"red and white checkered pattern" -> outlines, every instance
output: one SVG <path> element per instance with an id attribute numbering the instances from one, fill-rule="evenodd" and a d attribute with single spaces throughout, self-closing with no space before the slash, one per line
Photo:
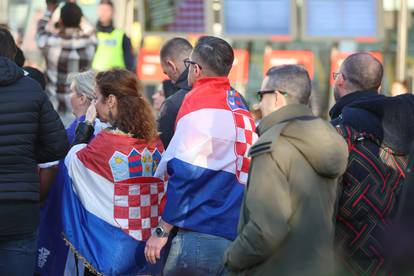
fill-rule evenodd
<path id="1" fill-rule="evenodd" d="M 135 184 L 115 183 L 114 196 L 114 219 L 123 231 L 139 241 L 146 241 L 151 235 L 153 230 L 157 227 L 162 210 L 162 206 L 161 202 L 165 192 L 164 183 L 160 182 L 161 183 L 145 183 Z"/>
<path id="2" fill-rule="evenodd" d="M 236 125 L 236 146 L 237 162 L 236 167 L 237 169 L 236 174 L 238 179 L 240 183 L 245 184 L 247 183 L 250 163 L 250 158 L 248 157 L 248 153 L 250 148 L 256 141 L 258 137 L 256 133 L 256 129 L 254 121 L 251 117 L 243 113 L 239 112 L 235 112 L 234 114 Z"/>

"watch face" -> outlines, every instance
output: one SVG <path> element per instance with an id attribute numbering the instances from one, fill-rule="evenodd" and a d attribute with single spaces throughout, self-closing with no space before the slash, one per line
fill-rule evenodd
<path id="1" fill-rule="evenodd" d="M 157 227 L 155 231 L 155 232 L 157 236 L 162 236 L 163 232 L 163 230 L 159 227 Z"/>

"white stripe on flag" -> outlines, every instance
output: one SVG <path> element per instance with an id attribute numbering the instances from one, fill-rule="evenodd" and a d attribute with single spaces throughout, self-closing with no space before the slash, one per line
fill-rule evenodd
<path id="1" fill-rule="evenodd" d="M 236 155 L 235 151 L 236 131 L 233 115 L 231 111 L 222 109 L 202 109 L 190 113 L 181 118 L 177 124 L 176 131 L 165 153 L 155 175 L 159 177 L 165 174 L 167 162 L 173 158 L 177 158 L 185 162 L 201 167 L 217 171 L 221 170 L 236 174 Z"/>
<path id="2" fill-rule="evenodd" d="M 114 218 L 114 184 L 86 167 L 78 158 L 76 155 L 76 150 L 75 148 L 74 153 L 70 152 L 65 160 L 65 164 L 67 167 L 69 176 L 72 180 L 72 186 L 74 191 L 85 209 L 113 226 L 119 227 Z"/>

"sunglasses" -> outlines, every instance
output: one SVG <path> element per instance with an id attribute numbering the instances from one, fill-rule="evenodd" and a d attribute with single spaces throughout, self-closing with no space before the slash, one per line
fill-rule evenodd
<path id="1" fill-rule="evenodd" d="M 264 94 L 268 94 L 279 93 L 283 95 L 283 96 L 287 96 L 288 94 L 287 92 L 278 90 L 260 90 L 256 92 L 258 100 L 259 100 L 259 103 L 262 99 Z"/>

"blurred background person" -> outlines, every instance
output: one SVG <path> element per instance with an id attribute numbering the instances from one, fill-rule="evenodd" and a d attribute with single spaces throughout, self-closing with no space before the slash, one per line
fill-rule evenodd
<path id="1" fill-rule="evenodd" d="M 97 71 L 102 71 L 117 68 L 127 69 L 133 72 L 135 67 L 133 54 L 130 40 L 123 30 L 114 27 L 113 16 L 114 18 L 114 3 L 110 0 L 101 0 L 97 10 L 99 18 L 96 28 L 98 41 L 96 52 L 92 65 L 93 69 Z"/>
<path id="2" fill-rule="evenodd" d="M 153 105 L 154 110 L 158 113 L 160 112 L 162 105 L 167 98 L 176 92 L 174 85 L 171 80 L 164 80 L 158 87 L 157 91 L 152 95 Z"/>
<path id="3" fill-rule="evenodd" d="M 51 19 L 52 13 L 57 9 L 57 3 L 49 0 L 47 3 L 47 10 L 43 17 L 39 21 L 37 27 L 37 34 L 36 41 L 46 60 L 46 76 L 47 82 L 46 91 L 55 107 L 58 110 L 65 125 L 68 124 L 73 117 L 70 111 L 70 82 L 68 79 L 69 74 L 75 72 L 79 72 L 90 68 L 95 51 L 96 36 L 85 33 L 80 27 L 82 15 L 82 11 L 76 3 L 66 3 L 61 9 L 59 25 L 60 29 L 58 33 L 51 33 L 45 29 Z"/>
<path id="4" fill-rule="evenodd" d="M 403 80 L 405 81 L 394 81 L 391 87 L 391 96 L 395 96 L 408 93 L 407 82 L 407 81 Z"/>

